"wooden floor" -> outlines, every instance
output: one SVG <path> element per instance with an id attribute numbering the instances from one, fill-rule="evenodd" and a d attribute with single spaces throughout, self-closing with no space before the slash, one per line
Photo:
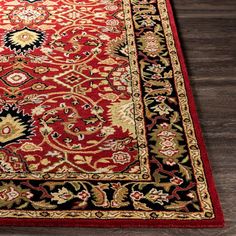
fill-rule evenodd
<path id="1" fill-rule="evenodd" d="M 213 172 L 225 215 L 226 225 L 225 229 L 120 229 L 54 228 L 0 228 L 0 235 L 11 235 L 18 236 L 37 235 L 44 236 L 48 235 L 59 236 L 65 235 L 73 236 L 77 235 L 82 236 L 100 236 L 104 235 L 113 236 L 172 236 L 176 235 L 187 236 L 236 236 L 236 0 L 172 0 L 175 13 L 186 60 L 189 71 L 190 78 L 199 114 Z"/>

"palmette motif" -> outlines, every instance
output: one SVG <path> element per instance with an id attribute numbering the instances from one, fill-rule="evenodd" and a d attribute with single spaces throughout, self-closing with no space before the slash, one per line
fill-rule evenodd
<path id="1" fill-rule="evenodd" d="M 91 0 L 77 2 L 70 0 L 46 1 L 20 1 L 3 1 L 0 8 L 1 34 L 0 79 L 1 83 L 0 112 L 0 174 L 1 178 L 0 193 L 0 217 L 36 218 L 121 219 L 127 218 L 132 219 L 212 219 L 214 215 L 205 177 L 200 154 L 189 110 L 183 77 L 172 34 L 164 0 L 129 1 Z"/>

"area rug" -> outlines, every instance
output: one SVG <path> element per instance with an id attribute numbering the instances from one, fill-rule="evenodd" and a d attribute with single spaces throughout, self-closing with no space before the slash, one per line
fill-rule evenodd
<path id="1" fill-rule="evenodd" d="M 223 225 L 223 216 L 215 189 L 198 121 L 169 0 L 0 0 L 0 35 L 1 39 L 0 52 L 0 216 L 0 225 L 33 226 L 147 227 L 219 227 Z"/>

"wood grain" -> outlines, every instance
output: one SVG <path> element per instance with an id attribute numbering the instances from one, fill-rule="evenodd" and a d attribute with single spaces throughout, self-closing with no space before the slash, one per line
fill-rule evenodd
<path id="1" fill-rule="evenodd" d="M 16 236 L 20 235 L 24 236 L 31 235 L 55 235 L 59 236 L 63 235 L 98 236 L 106 235 L 119 236 L 152 236 L 156 235 L 167 236 L 181 235 L 186 236 L 236 236 L 236 163 L 235 159 L 236 147 L 236 42 L 236 0 L 173 0 L 173 5 L 183 47 L 194 95 L 196 102 L 201 123 L 217 188 L 222 204 L 226 221 L 226 227 L 223 229 L 110 229 L 66 228 L 14 228 L 16 227 L 1 228 L 0 235 L 12 235 Z"/>

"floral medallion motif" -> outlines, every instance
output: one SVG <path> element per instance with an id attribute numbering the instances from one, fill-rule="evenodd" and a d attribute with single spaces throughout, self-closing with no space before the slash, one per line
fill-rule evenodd
<path id="1" fill-rule="evenodd" d="M 130 155 L 128 153 L 120 152 L 116 152 L 118 153 L 114 153 L 112 157 L 113 158 L 113 162 L 123 164 L 130 162 Z"/>
<path id="2" fill-rule="evenodd" d="M 36 24 L 40 23 L 45 20 L 48 16 L 48 12 L 47 11 L 44 7 L 38 6 L 37 7 L 33 5 L 29 5 L 27 6 L 17 7 L 10 13 L 9 17 L 13 24 L 19 24 L 21 23 L 25 25 Z"/>
<path id="3" fill-rule="evenodd" d="M 39 31 L 30 29 L 26 27 L 24 28 L 19 30 L 15 30 L 8 33 L 4 36 L 4 38 L 5 46 L 9 48 L 15 52 L 17 54 L 23 54 L 23 55 L 30 51 L 31 51 L 41 46 L 44 41 L 45 37 L 44 33 Z"/>
<path id="4" fill-rule="evenodd" d="M 20 69 L 15 69 L 2 76 L 0 78 L 6 85 L 13 87 L 17 87 L 21 86 L 26 83 L 32 79 L 34 78 L 26 72 Z"/>
<path id="5" fill-rule="evenodd" d="M 128 56 L 128 52 L 129 54 L 128 50 L 127 39 L 126 40 L 125 35 L 121 35 L 123 36 L 119 38 L 117 38 L 111 41 L 108 45 L 108 52 L 112 55 L 116 57 L 118 56 L 119 57 L 123 57 L 127 58 Z"/>
<path id="6" fill-rule="evenodd" d="M 3 147 L 11 143 L 18 143 L 22 140 L 26 140 L 30 138 L 33 134 L 33 125 L 32 127 L 33 122 L 31 117 L 27 114 L 25 114 L 16 107 L 14 106 L 5 106 L 0 112 L 0 147 Z"/>

